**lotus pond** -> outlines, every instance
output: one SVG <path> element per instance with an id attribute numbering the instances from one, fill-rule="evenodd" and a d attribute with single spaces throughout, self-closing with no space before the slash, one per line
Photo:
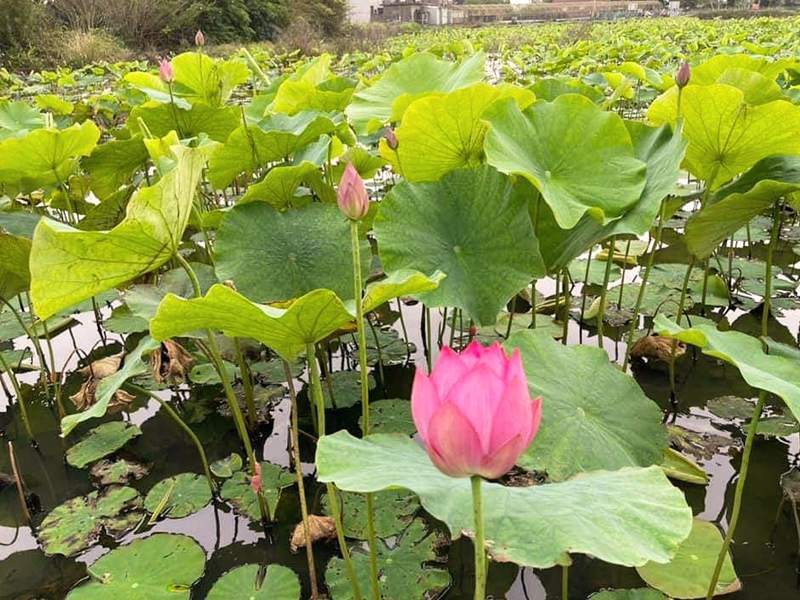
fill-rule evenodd
<path id="1" fill-rule="evenodd" d="M 397 39 L 375 54 L 305 57 L 246 51 L 222 60 L 199 48 L 156 66 L 138 62 L 0 77 L 0 319 L 0 599 L 256 600 L 465 598 L 639 600 L 716 597 L 775 600 L 797 597 L 800 580 L 800 425 L 800 224 L 800 58 L 796 19 L 712 22 L 664 19 L 624 23 L 434 31 Z M 470 470 L 460 413 L 440 418 L 423 406 L 448 377 L 447 395 L 479 398 L 499 369 L 505 376 L 493 401 L 530 417 L 527 401 L 541 397 L 539 431 L 499 410 L 471 433 L 488 436 L 481 468 L 511 459 L 512 468 Z M 494 434 L 531 441 L 511 456 Z"/>

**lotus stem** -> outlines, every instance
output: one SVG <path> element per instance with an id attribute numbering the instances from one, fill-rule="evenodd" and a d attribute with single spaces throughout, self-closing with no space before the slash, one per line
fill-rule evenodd
<path id="1" fill-rule="evenodd" d="M 509 320 L 505 336 L 507 340 L 510 336 L 516 309 L 516 305 L 517 295 L 515 294 L 511 301 L 511 308 L 509 316 Z"/>
<path id="2" fill-rule="evenodd" d="M 536 305 L 536 286 L 537 280 L 533 278 L 531 286 L 531 319 L 530 328 L 535 329 L 536 327 L 536 314 L 537 310 Z"/>
<path id="3" fill-rule="evenodd" d="M 46 321 L 42 321 L 42 325 L 47 345 L 51 369 L 52 378 L 54 387 L 54 395 L 60 419 L 62 419 L 66 414 L 63 406 L 61 394 L 62 390 L 61 379 L 61 373 L 57 371 L 54 352 L 49 332 Z"/>
<path id="4" fill-rule="evenodd" d="M 587 296 L 587 290 L 589 285 L 590 271 L 592 256 L 593 244 L 589 249 L 583 284 L 581 294 L 582 297 L 581 304 L 580 322 L 583 324 L 585 312 L 585 308 Z M 579 327 L 580 341 L 582 344 L 582 336 L 583 326 Z"/>
<path id="5" fill-rule="evenodd" d="M 564 296 L 563 322 L 562 337 L 562 344 L 566 346 L 568 334 L 570 314 L 571 301 L 570 291 L 568 287 L 568 271 L 565 267 L 562 271 L 562 288 Z"/>
<path id="6" fill-rule="evenodd" d="M 604 277 L 603 287 L 601 291 L 599 311 L 597 318 L 597 324 L 598 346 L 602 349 L 604 346 L 604 316 L 606 304 L 607 292 L 614 255 L 616 236 L 611 236 L 609 246 L 609 250 Z"/>
<path id="7" fill-rule="evenodd" d="M 682 285 L 682 289 L 678 307 L 678 312 L 676 318 L 676 322 L 679 326 L 682 319 L 689 282 L 694 264 L 694 258 L 692 258 L 685 274 Z M 669 371 L 669 375 L 671 395 L 671 400 L 675 401 L 676 396 L 675 373 L 675 359 L 678 341 L 677 339 L 673 339 L 670 352 Z"/>
<path id="8" fill-rule="evenodd" d="M 39 367 L 42 381 L 46 381 L 46 375 L 48 372 L 48 367 L 44 357 L 43 351 L 37 335 L 35 333 L 34 329 L 28 326 L 19 311 L 4 297 L 0 296 L 0 302 L 8 307 L 23 330 L 30 340 L 33 345 L 39 361 Z"/>
<path id="9" fill-rule="evenodd" d="M 562 585 L 561 600 L 568 600 L 569 575 L 569 565 L 562 565 Z"/>
<path id="10" fill-rule="evenodd" d="M 327 483 L 326 487 L 335 524 L 338 542 L 353 590 L 355 600 L 363 600 L 354 568 L 344 535 L 342 523 L 338 505 L 337 491 L 333 483 Z M 306 356 L 310 372 L 310 382 L 311 394 L 317 407 L 318 430 L 319 438 L 325 437 L 325 410 L 320 377 L 318 367 L 314 359 L 314 343 L 306 343 Z"/>
<path id="11" fill-rule="evenodd" d="M 305 538 L 306 551 L 312 595 L 312 600 L 316 600 L 319 596 L 317 579 L 310 528 L 308 510 L 305 493 L 299 443 L 299 431 L 298 406 L 293 377 L 288 363 L 283 359 L 284 370 L 292 404 L 291 422 L 292 450 L 301 508 L 301 512 Z"/>
<path id="12" fill-rule="evenodd" d="M 379 338 L 377 334 L 377 329 L 367 314 L 365 321 L 369 324 L 376 346 L 376 349 L 378 357 L 377 366 L 381 381 L 382 386 L 385 392 L 386 382 L 386 378 L 384 372 L 382 350 Z"/>
<path id="13" fill-rule="evenodd" d="M 256 410 L 254 401 L 252 376 L 242 350 L 240 338 L 234 337 L 234 343 L 238 362 L 241 373 L 245 400 L 247 405 L 250 429 L 255 429 L 257 422 Z"/>
<path id="14" fill-rule="evenodd" d="M 328 363 L 325 359 L 322 349 L 317 347 L 316 357 L 320 366 L 325 382 L 332 408 L 336 410 L 337 406 L 332 379 Z"/>
<path id="15" fill-rule="evenodd" d="M 27 504 L 27 502 L 24 491 L 24 485 L 15 454 L 12 441 L 8 441 L 9 460 L 13 473 L 21 507 L 25 518 L 29 524 L 31 521 L 31 516 Z"/>
<path id="16" fill-rule="evenodd" d="M 206 454 L 200 440 L 192 430 L 171 406 L 157 395 L 151 391 L 131 383 L 125 383 L 125 387 L 129 389 L 134 393 L 143 394 L 156 401 L 175 422 L 182 429 L 186 432 L 196 447 L 207 479 L 212 493 L 216 493 L 216 486 L 212 476 Z"/>
<path id="17" fill-rule="evenodd" d="M 453 349 L 455 338 L 456 324 L 456 320 L 458 315 L 459 309 L 454 307 L 453 311 L 450 330 L 449 346 Z"/>
<path id="18" fill-rule="evenodd" d="M 407 343 L 409 338 L 405 321 L 402 308 L 402 298 L 397 298 L 398 307 L 398 311 L 404 339 Z M 410 350 L 407 344 L 406 348 L 407 350 L 407 361 L 410 357 Z M 455 318 L 455 312 L 454 315 Z"/>
<path id="19" fill-rule="evenodd" d="M 364 323 L 365 318 L 362 299 L 363 289 L 361 273 L 359 222 L 351 219 L 351 240 L 353 264 L 354 288 L 354 299 L 356 307 L 357 326 L 359 353 L 362 413 L 362 430 L 364 438 L 370 434 L 369 394 L 369 377 L 367 357 L 366 338 Z M 372 494 L 368 492 L 365 496 L 366 501 L 368 540 L 370 552 L 371 587 L 374 600 L 380 600 L 380 593 L 378 577 L 377 551 L 375 533 Z M 431 330 L 430 323 L 428 323 L 428 335 L 429 353 L 431 340 L 430 334 Z M 373 332 L 380 353 L 380 346 L 373 328 Z M 379 366 L 381 361 L 379 355 Z"/>
<path id="20" fill-rule="evenodd" d="M 30 439 L 35 443 L 35 437 L 32 431 L 25 403 L 19 382 L 11 366 L 5 358 L 2 352 L 0 352 L 0 366 L 4 372 L 8 375 L 17 398 L 18 404 L 20 408 L 24 427 Z"/>
<path id="21" fill-rule="evenodd" d="M 620 290 L 617 305 L 621 308 L 623 300 L 623 296 L 625 280 L 625 273 L 627 265 L 630 250 L 631 240 L 629 239 L 626 244 L 626 247 L 624 256 L 623 265 L 621 271 L 621 279 Z"/>
<path id="22" fill-rule="evenodd" d="M 475 591 L 474 600 L 485 600 L 487 573 L 484 525 L 483 520 L 482 497 L 481 489 L 482 479 L 479 475 L 471 475 L 473 508 L 475 527 L 475 537 L 474 541 L 475 557 Z"/>
<path id="23" fill-rule="evenodd" d="M 432 359 L 433 361 L 432 353 L 432 321 L 430 308 L 426 306 L 424 311 L 425 315 L 425 329 L 426 351 L 426 357 L 428 370 L 429 374 L 432 370 Z"/>

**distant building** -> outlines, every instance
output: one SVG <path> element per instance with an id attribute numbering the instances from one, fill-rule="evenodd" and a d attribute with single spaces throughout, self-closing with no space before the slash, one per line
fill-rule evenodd
<path id="1" fill-rule="evenodd" d="M 448 0 L 383 0 L 382 4 L 372 10 L 372 22 L 399 23 L 415 23 L 423 25 L 450 25 L 463 21 L 463 14 L 459 6 L 452 5 Z"/>
<path id="2" fill-rule="evenodd" d="M 381 2 L 381 0 L 347 0 L 348 8 L 348 16 L 351 23 L 364 24 L 369 23 L 371 20 L 373 11 Z"/>

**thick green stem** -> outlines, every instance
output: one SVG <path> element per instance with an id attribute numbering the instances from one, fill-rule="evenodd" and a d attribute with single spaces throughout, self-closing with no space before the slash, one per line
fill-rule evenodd
<path id="1" fill-rule="evenodd" d="M 536 300 L 536 287 L 537 279 L 533 279 L 531 286 L 531 319 L 530 328 L 536 329 L 536 315 L 537 311 Z"/>
<path id="2" fill-rule="evenodd" d="M 570 291 L 568 287 L 569 278 L 568 277 L 568 270 L 564 267 L 562 278 L 562 287 L 564 298 L 563 320 L 562 339 L 562 344 L 567 346 L 567 341 L 569 325 L 571 302 Z"/>
<path id="3" fill-rule="evenodd" d="M 185 423 L 173 408 L 169 404 L 154 393 L 146 389 L 131 383 L 126 383 L 125 387 L 135 393 L 146 395 L 160 404 L 165 411 L 186 433 L 190 438 L 196 447 L 206 476 L 212 493 L 216 492 L 216 486 L 212 476 L 206 454 L 202 445 L 199 439 L 189 426 Z"/>
<path id="4" fill-rule="evenodd" d="M 630 250 L 631 240 L 629 239 L 626 244 L 626 246 L 623 263 L 621 271 L 621 279 L 619 295 L 617 305 L 621 308 L 623 301 L 623 297 L 625 281 L 625 274 Z"/>
<path id="5" fill-rule="evenodd" d="M 509 320 L 505 336 L 507 340 L 510 336 L 513 324 L 516 308 L 516 304 L 517 296 L 516 293 L 512 299 L 511 309 L 509 316 Z"/>
<path id="6" fill-rule="evenodd" d="M 338 542 L 346 567 L 356 600 L 362 600 L 358 582 L 344 535 L 342 523 L 338 505 L 337 490 L 331 482 L 326 485 L 331 509 L 335 523 Z M 319 439 L 325 436 L 325 410 L 320 377 L 318 367 L 315 360 L 314 344 L 309 342 L 306 346 L 306 356 L 310 372 L 310 382 L 311 394 L 317 407 L 318 429 Z"/>
<path id="7" fill-rule="evenodd" d="M 604 277 L 603 287 L 601 291 L 599 311 L 597 318 L 597 326 L 598 344 L 600 348 L 604 348 L 604 316 L 606 304 L 607 292 L 614 255 L 616 236 L 612 236 L 610 240 L 606 266 Z"/>
<path id="8" fill-rule="evenodd" d="M 482 478 L 476 474 L 471 477 L 473 507 L 475 530 L 475 537 L 474 541 L 475 553 L 475 591 L 474 600 L 485 600 L 485 594 L 487 575 L 485 541 L 483 517 L 481 488 Z"/>
<path id="9" fill-rule="evenodd" d="M 370 432 L 369 391 L 369 377 L 367 356 L 366 337 L 364 322 L 365 318 L 362 299 L 363 290 L 361 272 L 359 222 L 351 219 L 351 240 L 353 264 L 354 292 L 358 338 L 362 412 L 362 428 L 363 436 L 368 436 Z M 374 600 L 380 600 L 378 573 L 376 538 L 374 525 L 373 500 L 371 493 L 366 493 L 366 500 L 368 540 L 370 551 L 371 581 L 372 592 Z M 430 345 L 430 322 L 428 328 Z"/>
<path id="10" fill-rule="evenodd" d="M 0 373 L 5 372 L 8 376 L 12 384 L 21 411 L 23 423 L 29 437 L 33 442 L 35 439 L 30 424 L 25 403 L 19 382 L 9 363 L 7 361 L 0 351 L 0 367 L 2 367 L 2 371 Z"/>
<path id="11" fill-rule="evenodd" d="M 427 349 L 426 356 L 428 372 L 432 371 L 432 333 L 431 334 L 432 326 L 431 309 L 426 306 L 425 309 L 426 341 Z"/>
<path id="12" fill-rule="evenodd" d="M 452 316 L 450 336 L 448 345 L 452 348 L 455 340 L 456 322 L 459 310 L 458 308 L 454 308 L 453 311 Z"/>
<path id="13" fill-rule="evenodd" d="M 562 565 L 562 583 L 561 600 L 568 600 L 568 595 L 569 573 L 569 565 Z"/>
<path id="14" fill-rule="evenodd" d="M 43 381 L 47 380 L 46 373 L 47 375 L 48 369 L 47 363 L 45 360 L 43 351 L 38 337 L 35 333 L 34 328 L 28 327 L 19 311 L 7 300 L 4 297 L 0 296 L 0 302 L 4 304 L 8 307 L 31 342 L 37 355 L 41 376 Z"/>
<path id="15" fill-rule="evenodd" d="M 237 358 L 242 377 L 244 396 L 248 411 L 250 429 L 255 429 L 257 422 L 257 417 L 254 399 L 253 390 L 252 374 L 246 361 L 242 350 L 240 338 L 236 337 L 234 340 L 235 349 L 237 353 Z"/>
<path id="16" fill-rule="evenodd" d="M 694 258 L 692 258 L 685 274 L 682 286 L 682 290 L 679 302 L 678 311 L 676 318 L 676 323 L 680 326 L 684 310 L 688 287 L 694 263 Z M 675 356 L 676 356 L 678 340 L 674 339 L 671 346 L 671 351 L 669 365 L 669 374 L 671 394 L 671 398 L 674 400 L 676 392 L 675 377 Z"/>

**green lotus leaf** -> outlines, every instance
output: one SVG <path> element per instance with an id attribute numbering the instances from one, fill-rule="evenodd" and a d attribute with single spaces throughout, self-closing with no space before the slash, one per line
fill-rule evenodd
<path id="1" fill-rule="evenodd" d="M 127 122 L 128 129 L 134 134 L 139 133 L 144 134 L 139 123 L 139 118 L 143 121 L 150 133 L 157 138 L 163 138 L 175 130 L 182 139 L 194 137 L 204 134 L 214 141 L 225 142 L 234 130 L 241 125 L 241 110 L 237 107 L 211 107 L 204 103 L 197 103 L 187 110 L 167 104 L 149 102 L 143 105 L 134 107 L 131 112 Z"/>
<path id="2" fill-rule="evenodd" d="M 113 140 L 97 147 L 93 150 L 90 156 L 82 160 L 82 165 L 90 175 L 90 186 L 92 191 L 100 200 L 104 200 L 119 190 L 121 186 L 128 183 L 135 172 L 143 167 L 149 156 L 141 135 L 137 135 L 128 140 Z"/>
<path id="3" fill-rule="evenodd" d="M 77 229 L 84 231 L 104 231 L 112 229 L 118 225 L 124 220 L 130 199 L 135 191 L 135 187 L 131 185 L 125 186 L 109 196 L 98 204 L 91 206 L 80 221 L 76 224 Z"/>
<path id="4" fill-rule="evenodd" d="M 239 454 L 233 453 L 228 456 L 229 457 L 212 462 L 210 468 L 213 474 L 218 477 L 224 479 L 232 477 L 234 473 L 242 469 L 243 463 L 241 456 Z"/>
<path id="5" fill-rule="evenodd" d="M 87 495 L 74 498 L 58 506 L 45 517 L 38 529 L 37 535 L 44 551 L 47 555 L 60 554 L 66 556 L 72 556 L 84 551 L 93 545 L 103 530 L 116 534 L 121 533 L 135 526 L 143 518 L 142 505 L 142 498 L 136 490 L 130 487 L 113 486 L 102 492 L 94 491 Z"/>
<path id="6" fill-rule="evenodd" d="M 429 306 L 456 306 L 463 309 L 480 325 L 494 324 L 500 310 L 510 298 L 533 278 L 544 275 L 544 269 L 525 200 L 513 193 L 510 179 L 489 167 L 453 171 L 435 183 L 404 183 L 394 187 L 380 206 L 374 225 L 383 267 L 389 271 L 409 269 L 432 274 L 439 270 L 447 275 L 436 289 L 416 295 Z"/>
<path id="7" fill-rule="evenodd" d="M 206 600 L 299 600 L 301 596 L 301 588 L 296 574 L 290 569 L 284 566 L 273 564 L 269 565 L 264 576 L 260 577 L 261 566 L 254 564 L 237 567 L 227 572 L 216 581 L 206 597 Z"/>
<path id="8" fill-rule="evenodd" d="M 261 521 L 261 515 L 257 497 L 251 486 L 250 475 L 240 471 L 225 481 L 221 490 L 222 499 L 229 501 L 239 513 L 254 521 Z M 261 492 L 265 499 L 270 519 L 274 519 L 275 514 L 282 490 L 290 486 L 296 481 L 293 474 L 272 463 L 266 462 L 260 462 L 262 483 Z"/>
<path id="9" fill-rule="evenodd" d="M 74 169 L 76 158 L 90 154 L 96 146 L 101 132 L 93 122 L 87 120 L 81 125 L 77 124 L 65 130 L 45 129 L 37 129 L 18 139 L 12 138 L 0 143 L 0 183 L 11 196 L 19 192 L 28 192 L 44 187 L 54 187 L 68 180 Z"/>
<path id="10" fill-rule="evenodd" d="M 65 308 L 157 268 L 166 262 L 177 250 L 190 216 L 195 193 L 204 166 L 216 143 L 192 149 L 177 145 L 173 150 L 178 160 L 175 168 L 150 187 L 140 189 L 130 200 L 125 220 L 112 230 L 105 232 L 84 232 L 50 219 L 42 219 L 34 234 L 31 267 L 31 293 L 36 313 L 43 319 Z"/>
<path id="11" fill-rule="evenodd" d="M 708 474 L 695 462 L 681 453 L 668 447 L 664 449 L 664 456 L 660 465 L 666 475 L 672 479 L 705 486 L 708 482 Z"/>
<path id="12" fill-rule="evenodd" d="M 315 203 L 301 209 L 280 212 L 265 203 L 252 203 L 233 207 L 225 216 L 218 231 L 216 247 L 216 272 L 220 281 L 232 281 L 238 291 L 254 301 L 262 303 L 288 300 L 300 297 L 316 289 L 329 289 L 345 300 L 352 299 L 354 293 L 350 221 L 333 205 Z M 362 282 L 368 274 L 371 255 L 370 245 L 363 239 L 360 243 Z"/>
<path id="13" fill-rule="evenodd" d="M 38 223 L 41 219 L 41 215 L 22 210 L 18 210 L 4 211 L 0 210 L 0 229 L 5 229 L 5 231 L 15 236 L 32 239 L 35 228 Z"/>
<path id="14" fill-rule="evenodd" d="M 150 490 L 145 499 L 144 506 L 148 512 L 155 514 L 156 510 L 161 509 L 161 515 L 171 518 L 183 518 L 197 512 L 209 504 L 212 498 L 208 480 L 203 476 L 192 473 L 182 473 L 160 481 Z"/>
<path id="15" fill-rule="evenodd" d="M 652 589 L 643 588 L 632 590 L 609 590 L 597 593 L 590 596 L 589 600 L 667 600 L 669 599 L 660 592 Z"/>
<path id="16" fill-rule="evenodd" d="M 800 190 L 800 156 L 784 155 L 765 157 L 739 178 L 717 191 L 707 206 L 688 221 L 686 228 L 686 244 L 695 256 L 704 257 L 712 253 L 720 243 L 745 226 L 779 199 Z"/>
<path id="17" fill-rule="evenodd" d="M 405 269 L 390 272 L 387 277 L 374 282 L 368 285 L 362 301 L 364 313 L 374 310 L 386 302 L 393 299 L 418 294 L 436 289 L 445 276 L 442 272 L 436 271 L 429 277 L 418 271 Z M 355 315 L 355 302 L 347 304 Z"/>
<path id="18" fill-rule="evenodd" d="M 588 283 L 595 285 L 603 284 L 605 277 L 606 265 L 606 261 L 596 260 L 592 260 L 589 265 Z M 573 281 L 582 282 L 587 279 L 586 276 L 587 259 L 573 260 L 569 265 L 569 269 L 570 277 Z M 614 282 L 620 278 L 622 272 L 619 266 L 612 264 L 609 278 L 609 282 Z"/>
<path id="19" fill-rule="evenodd" d="M 525 487 L 508 487 L 488 482 L 482 485 L 487 550 L 494 560 L 539 568 L 545 568 L 568 561 L 567 553 L 585 553 L 610 563 L 631 566 L 644 564 L 649 561 L 668 562 L 691 530 L 691 513 L 681 491 L 671 486 L 660 467 L 625 468 L 618 471 L 589 473 L 565 482 Z M 424 508 L 434 517 L 446 523 L 454 537 L 474 531 L 470 478 L 452 478 L 439 472 L 419 444 L 407 436 L 376 434 L 359 440 L 343 430 L 319 439 L 316 458 L 319 480 L 334 483 L 342 490 L 365 493 L 396 487 L 407 488 L 417 493 Z"/>
<path id="20" fill-rule="evenodd" d="M 387 399 L 370 402 L 369 408 L 370 412 L 370 433 L 396 433 L 400 434 L 411 435 L 416 432 L 416 427 L 411 412 L 411 406 L 409 400 L 399 399 Z M 363 428 L 363 418 L 359 418 L 359 426 Z"/>
<path id="21" fill-rule="evenodd" d="M 184 535 L 160 533 L 138 540 L 113 550 L 96 561 L 88 570 L 93 580 L 77 587 L 67 596 L 67 600 L 107 600 L 112 597 L 118 600 L 189 600 L 192 586 L 203 574 L 205 563 L 205 551 L 193 538 Z"/>
<path id="22" fill-rule="evenodd" d="M 183 267 L 167 271 L 161 275 L 158 285 L 146 284 L 137 284 L 127 289 L 124 293 L 125 304 L 130 308 L 132 314 L 149 322 L 155 315 L 161 301 L 166 295 L 171 293 L 183 298 L 191 298 L 195 295 L 193 285 Z M 202 263 L 190 263 L 197 277 L 202 293 L 207 293 L 211 286 L 218 283 L 213 267 Z"/>
<path id="23" fill-rule="evenodd" d="M 552 77 L 543 77 L 538 79 L 529 89 L 534 93 L 537 99 L 549 102 L 551 102 L 559 96 L 566 94 L 579 94 L 585 96 L 597 105 L 606 99 L 603 93 L 592 87 L 585 84 L 578 80 L 563 80 Z"/>
<path id="24" fill-rule="evenodd" d="M 4 233 L 0 229 L 0 298 L 10 300 L 30 288 L 30 280 L 29 261 L 31 249 L 31 243 L 28 239 Z"/>
<path id="25" fill-rule="evenodd" d="M 401 489 L 379 491 L 373 495 L 373 517 L 376 537 L 386 539 L 399 534 L 409 527 L 420 507 L 419 500 L 413 492 Z M 366 500 L 365 495 L 351 492 L 344 492 L 339 495 L 338 507 L 342 514 L 342 519 L 345 537 L 363 540 L 368 540 L 368 529 L 366 509 Z M 325 514 L 331 516 L 331 510 L 328 496 L 324 495 L 323 502 Z"/>
<path id="26" fill-rule="evenodd" d="M 737 367 L 745 381 L 752 387 L 770 392 L 782 398 L 796 418 L 800 418 L 800 361 L 789 356 L 765 354 L 760 341 L 755 337 L 736 331 L 721 332 L 711 325 L 701 324 L 691 328 L 683 328 L 659 314 L 654 323 L 654 329 L 659 335 L 668 336 L 699 347 L 706 354 L 720 359 Z"/>
<path id="27" fill-rule="evenodd" d="M 44 118 L 41 112 L 22 101 L 16 102 L 4 102 L 0 104 L 0 141 L 15 137 L 15 138 L 22 137 L 32 130 L 40 129 L 44 127 Z"/>
<path id="28" fill-rule="evenodd" d="M 116 460 L 101 460 L 93 464 L 90 469 L 90 474 L 93 480 L 96 484 L 101 486 L 124 485 L 128 483 L 131 479 L 138 480 L 145 476 L 150 470 L 151 466 L 140 463 L 131 461 L 125 459 L 120 459 Z"/>
<path id="29" fill-rule="evenodd" d="M 423 519 L 415 519 L 398 538 L 396 544 L 390 549 L 379 541 L 377 552 L 378 570 L 382 574 L 380 585 L 382 600 L 406 600 L 412 598 L 436 597 L 450 586 L 451 579 L 445 565 L 437 554 L 437 549 L 447 543 L 446 536 L 440 531 L 428 532 Z M 325 580 L 333 600 L 346 600 L 352 597 L 352 588 L 343 559 L 337 557 L 330 560 L 325 572 Z M 361 589 L 370 590 L 370 555 L 364 552 L 352 552 L 352 563 Z"/>
<path id="30" fill-rule="evenodd" d="M 154 73 L 140 72 L 132 72 L 124 75 L 123 80 L 134 88 L 144 93 L 152 101 L 162 104 L 171 104 L 181 109 L 187 109 L 191 108 L 191 103 L 175 94 L 170 94 L 169 88 L 159 75 Z"/>
<path id="31" fill-rule="evenodd" d="M 389 164 L 389 161 L 379 156 L 374 155 L 364 148 L 360 146 L 351 146 L 340 158 L 338 163 L 333 170 L 335 179 L 339 181 L 348 163 L 353 165 L 363 180 L 372 179 L 378 172 L 383 167 Z"/>
<path id="32" fill-rule="evenodd" d="M 69 464 L 78 468 L 82 468 L 122 448 L 127 442 L 141 434 L 141 428 L 123 421 L 113 421 L 101 425 L 91 430 L 77 443 L 68 449 L 66 453 L 66 459 Z"/>
<path id="33" fill-rule="evenodd" d="M 332 133 L 338 126 L 341 120 L 333 113 L 329 114 L 312 111 L 306 111 L 290 117 L 284 114 L 271 115 L 255 126 L 239 127 L 230 134 L 224 146 L 220 147 L 211 158 L 208 175 L 210 183 L 220 189 L 226 188 L 236 176 L 242 173 L 252 173 L 276 161 L 282 161 L 319 139 L 322 135 Z"/>
<path id="34" fill-rule="evenodd" d="M 328 392 L 328 382 L 327 378 L 323 379 L 324 399 L 324 404 L 327 409 L 337 408 L 338 409 L 351 407 L 361 402 L 361 386 L 360 373 L 356 371 L 338 371 L 330 374 L 330 384 L 333 389 L 333 393 L 335 402 L 335 408 L 331 402 L 330 395 Z M 374 378 L 371 373 L 368 377 L 368 388 L 371 390 L 375 388 L 376 383 Z"/>
<path id="35" fill-rule="evenodd" d="M 73 113 L 75 108 L 71 103 L 56 95 L 52 94 L 40 94 L 35 97 L 35 101 L 38 107 L 44 110 L 60 115 L 68 115 Z"/>
<path id="36" fill-rule="evenodd" d="M 691 84 L 706 86 L 716 83 L 725 72 L 731 69 L 740 69 L 755 72 L 772 81 L 788 68 L 794 67 L 796 63 L 792 60 L 782 59 L 776 61 L 763 57 L 757 57 L 741 53 L 737 54 L 720 54 L 693 68 L 691 76 Z"/>
<path id="37" fill-rule="evenodd" d="M 173 85 L 175 94 L 193 104 L 203 102 L 212 107 L 220 107 L 228 101 L 236 87 L 248 81 L 251 75 L 250 71 L 244 63 L 234 59 L 227 61 L 216 60 L 203 53 L 187 52 L 179 55 L 172 59 L 172 66 L 174 70 L 175 80 Z"/>
<path id="38" fill-rule="evenodd" d="M 739 89 L 725 84 L 714 84 L 709 86 L 690 85 L 683 89 L 681 104 L 681 116 L 684 122 L 684 133 L 689 140 L 684 166 L 699 179 L 716 189 L 751 167 L 760 160 L 774 154 L 800 154 L 800 137 L 796 133 L 800 128 L 800 107 L 782 100 L 750 107 L 745 102 L 744 93 Z M 647 114 L 649 120 L 655 124 L 674 123 L 677 119 L 677 88 L 673 87 L 653 102 Z M 774 127 L 774 123 L 781 123 L 781 127 Z"/>
<path id="39" fill-rule="evenodd" d="M 434 94 L 415 101 L 406 109 L 402 122 L 396 133 L 399 144 L 396 150 L 389 148 L 384 139 L 381 145 L 381 155 L 392 162 L 394 170 L 411 182 L 436 181 L 449 172 L 462 167 L 477 166 L 484 162 L 484 142 L 488 126 L 480 119 L 487 108 L 502 98 L 514 98 L 523 110 L 536 100 L 532 92 L 509 85 L 494 87 L 484 83 L 479 83 L 444 95 Z"/>
<path id="40" fill-rule="evenodd" d="M 241 205 L 253 202 L 264 202 L 279 210 L 290 208 L 300 200 L 294 195 L 300 184 L 312 174 L 317 172 L 317 167 L 313 162 L 303 161 L 297 165 L 273 167 L 259 183 L 249 186 L 246 193 L 237 204 Z"/>
<path id="41" fill-rule="evenodd" d="M 722 537 L 719 530 L 715 524 L 698 519 L 694 519 L 690 535 L 681 545 L 673 560 L 666 564 L 650 563 L 637 567 L 637 572 L 648 584 L 675 599 L 684 599 L 705 598 L 722 545 Z M 724 561 L 720 577 L 715 589 L 714 596 L 735 592 L 741 590 L 741 583 L 737 578 L 731 558 L 728 554 Z"/>
<path id="42" fill-rule="evenodd" d="M 282 83 L 278 89 L 272 109 L 276 112 L 292 115 L 305 110 L 315 110 L 325 112 L 337 111 L 342 113 L 348 105 L 355 90 L 356 82 L 340 77 L 332 77 L 316 85 L 309 81 L 293 81 L 288 79 Z"/>
<path id="43" fill-rule="evenodd" d="M 486 137 L 485 150 L 488 163 L 505 173 L 522 175 L 538 188 L 560 227 L 570 230 L 585 213 L 603 224 L 621 217 L 639 200 L 646 182 L 647 165 L 635 156 L 630 134 L 620 116 L 603 111 L 585 97 L 573 94 L 558 96 L 553 102 L 538 101 L 522 112 L 513 99 L 499 100 L 485 112 L 484 117 L 491 127 Z"/>
<path id="44" fill-rule="evenodd" d="M 482 52 L 476 52 L 458 64 L 440 60 L 435 55 L 425 52 L 417 52 L 389 67 L 375 83 L 365 88 L 357 89 L 345 112 L 356 130 L 363 133 L 371 123 L 378 124 L 372 130 L 377 129 L 393 117 L 393 105 L 399 98 L 404 97 L 401 101 L 406 106 L 418 96 L 432 92 L 447 93 L 483 80 L 486 55 Z M 399 121 L 403 113 L 395 113 L 394 118 Z"/>
<path id="45" fill-rule="evenodd" d="M 374 329 L 371 333 L 368 333 L 366 338 L 367 356 L 367 362 L 371 365 L 376 365 L 379 361 L 383 365 L 389 365 L 404 364 L 408 363 L 410 356 L 416 352 L 416 348 L 415 344 L 406 341 L 398 331 L 388 326 Z"/>
<path id="46" fill-rule="evenodd" d="M 354 318 L 339 298 L 330 290 L 315 290 L 281 308 L 256 304 L 224 285 L 213 285 L 205 297 L 191 300 L 186 300 L 170 294 L 163 299 L 150 325 L 151 336 L 160 341 L 204 329 L 220 330 L 230 337 L 253 337 L 289 361 L 306 351 L 306 345 L 320 341 Z"/>
<path id="47" fill-rule="evenodd" d="M 542 396 L 543 408 L 541 428 L 531 445 L 517 462 L 527 470 L 546 471 L 552 481 L 562 481 L 577 473 L 602 469 L 613 470 L 629 466 L 648 466 L 659 463 L 667 440 L 660 408 L 645 396 L 634 379 L 623 373 L 609 362 L 606 352 L 598 348 L 586 346 L 563 346 L 545 332 L 527 330 L 513 334 L 503 346 L 508 350 L 520 349 L 532 398 Z M 568 379 L 562 375 L 567 372 L 571 373 Z"/>
<path id="48" fill-rule="evenodd" d="M 780 87 L 772 80 L 756 72 L 745 69 L 737 68 L 733 68 L 725 70 L 715 83 L 729 85 L 740 89 L 744 95 L 744 100 L 748 105 L 753 106 L 767 103 L 773 101 L 783 99 L 783 93 Z"/>

